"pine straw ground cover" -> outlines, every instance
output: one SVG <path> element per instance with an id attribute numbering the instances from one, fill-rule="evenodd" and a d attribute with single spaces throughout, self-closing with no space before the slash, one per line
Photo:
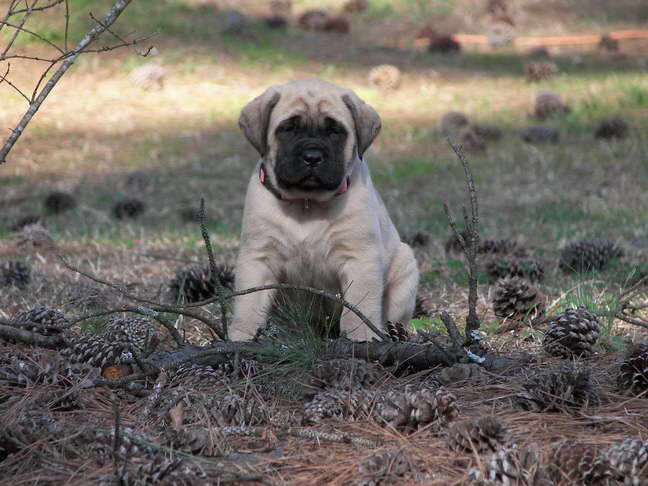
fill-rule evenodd
<path id="1" fill-rule="evenodd" d="M 648 433 L 648 400 L 618 395 L 615 385 L 617 366 L 612 356 L 576 363 L 592 370 L 591 385 L 598 395 L 601 404 L 552 413 L 523 411 L 517 404 L 529 374 L 558 369 L 565 364 L 542 356 L 500 376 L 486 374 L 443 386 L 445 391 L 455 396 L 459 413 L 454 422 L 487 417 L 501 424 L 502 430 L 494 447 L 477 453 L 481 446 L 473 436 L 475 450 L 456 450 L 452 424 L 428 423 L 418 430 L 400 431 L 385 425 L 371 415 L 351 419 L 325 419 L 315 425 L 290 421 L 303 410 L 303 401 L 260 393 L 263 378 L 232 380 L 227 386 L 210 383 L 165 387 L 158 402 L 151 409 L 148 398 L 87 386 L 87 382 L 100 371 L 87 366 L 73 370 L 57 366 L 57 353 L 4 344 L 2 350 L 3 423 L 0 441 L 3 477 L 12 477 L 12 484 L 109 484 L 120 476 L 125 484 L 393 484 L 483 484 L 467 479 L 468 470 L 478 469 L 488 478 L 489 457 L 507 447 L 523 450 L 529 445 L 537 455 L 537 464 L 552 469 L 552 484 L 646 484 L 645 473 L 638 482 L 585 482 L 581 477 L 559 478 L 573 473 L 573 447 L 553 458 L 556 448 L 568 440 L 599 453 L 628 438 L 645 438 Z M 433 371 L 401 381 L 390 379 L 376 389 L 402 390 L 404 381 L 434 389 Z M 232 392 L 246 401 L 248 414 L 217 407 Z M 527 480 L 514 481 L 509 484 L 544 484 Z M 579 473 L 585 475 L 591 465 L 586 460 Z M 27 370 L 36 366 L 41 370 L 36 375 Z M 114 443 L 115 427 L 121 439 Z M 180 405 L 172 408 L 174 398 Z"/>
<path id="2" fill-rule="evenodd" d="M 240 107 L 267 86 L 314 75 L 354 89 L 380 112 L 386 124 L 370 155 L 374 179 L 402 235 L 415 244 L 422 275 L 420 314 L 413 324 L 430 331 L 439 328 L 438 313 L 448 311 L 460 323 L 466 317 L 467 281 L 462 259 L 446 243 L 448 231 L 442 201 L 457 209 L 464 199 L 462 173 L 438 125 L 445 111 L 461 110 L 473 122 L 493 124 L 504 134 L 469 156 L 479 191 L 484 252 L 480 257 L 477 309 L 488 350 L 514 359 L 512 368 L 486 374 L 478 367 L 416 371 L 405 368 L 347 373 L 366 384 L 342 381 L 312 402 L 320 387 L 311 377 L 324 358 L 318 344 L 287 349 L 280 366 L 229 363 L 217 368 L 187 368 L 159 379 L 159 396 L 152 381 L 137 393 L 99 386 L 98 374 L 114 377 L 131 370 L 71 362 L 57 351 L 0 341 L 0 481 L 15 484 L 228 484 L 490 484 L 470 477 L 492 478 L 492 484 L 546 484 L 545 472 L 554 484 L 646 484 L 647 397 L 627 395 L 627 379 L 616 385 L 627 343 L 648 341 L 646 330 L 614 319 L 623 291 L 646 270 L 647 170 L 645 44 L 622 45 L 622 53 L 551 51 L 560 73 L 553 79 L 530 85 L 524 78 L 525 54 L 506 51 L 435 55 L 409 48 L 415 24 L 373 1 L 370 13 L 352 20 L 352 35 L 336 37 L 306 33 L 293 25 L 280 34 L 254 22 L 249 36 L 226 36 L 216 32 L 217 10 L 191 2 L 166 17 L 172 2 L 160 2 L 154 11 L 132 10 L 123 30 L 155 31 L 164 20 L 158 57 L 146 60 L 127 50 L 82 60 L 52 94 L 2 168 L 0 199 L 0 321 L 41 304 L 61 311 L 70 319 L 128 304 L 124 298 L 64 268 L 57 256 L 64 255 L 73 266 L 123 286 L 136 295 L 169 301 L 170 283 L 179 271 L 205 264 L 204 248 L 193 217 L 199 195 L 205 195 L 218 264 L 234 261 L 245 186 L 255 156 L 235 126 Z M 492 301 L 509 297 L 496 291 L 496 276 L 513 266 L 523 277 L 544 276 L 526 296 L 549 316 L 583 305 L 600 317 L 599 337 L 592 357 L 576 359 L 574 373 L 564 369 L 573 359 L 547 356 L 542 345 L 550 321 L 534 320 L 523 306 L 521 322 L 494 314 Z M 559 252 L 570 243 L 593 237 L 607 238 L 624 247 L 624 255 L 596 272 L 570 274 L 559 269 Z M 550 121 L 559 133 L 558 145 L 528 145 L 520 136 L 539 90 L 557 91 L 573 108 Z M 525 1 L 535 13 L 519 18 L 536 33 L 591 32 L 594 25 L 563 25 L 574 19 Z M 367 83 L 371 66 L 387 63 L 403 70 L 399 89 L 385 93 Z M 150 61 L 168 70 L 162 90 L 144 91 L 132 81 L 131 72 Z M 24 110 L 24 101 L 4 83 L 0 87 L 2 126 L 12 126 Z M 198 320 L 182 317 L 175 320 L 177 329 L 191 344 L 204 345 L 215 337 Z M 620 115 L 630 126 L 624 139 L 601 140 L 594 132 L 602 119 Z M 634 28 L 640 5 L 630 0 L 602 30 Z M 101 337 L 110 316 L 99 316 L 75 323 L 71 329 L 89 340 Z M 13 81 L 27 84 L 40 73 L 16 62 L 11 71 Z M 596 2 L 580 0 L 569 7 L 608 19 L 608 11 Z M 504 256 L 485 242 L 515 237 L 519 246 Z M 52 190 L 71 194 L 77 201 L 64 211 L 65 201 L 45 203 Z M 609 446 L 622 443 L 630 459 L 620 462 Z M 340 416 L 311 420 L 303 415 L 325 410 Z M 173 345 L 169 334 L 159 327 L 161 349 Z M 207 306 L 204 313 L 218 322 L 218 306 Z M 521 310 L 513 303 L 503 302 L 500 311 Z M 645 287 L 632 304 L 646 304 Z M 412 419 L 399 417 L 398 406 L 410 411 Z M 20 229 L 25 219 L 45 224 Z M 300 7 L 320 7 L 322 2 L 307 0 Z M 645 308 L 634 311 L 634 317 L 646 319 Z M 412 7 L 410 16 L 419 21 L 422 13 Z M 119 205 L 136 197 L 144 204 Z"/>

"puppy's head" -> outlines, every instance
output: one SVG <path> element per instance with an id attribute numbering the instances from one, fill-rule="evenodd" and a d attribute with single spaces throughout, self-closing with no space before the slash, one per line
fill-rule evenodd
<path id="1" fill-rule="evenodd" d="M 308 79 L 270 88 L 247 105 L 242 111 L 239 124 L 246 137 L 263 158 L 267 178 L 284 199 L 309 199 L 325 201 L 335 196 L 345 184 L 356 161 L 361 158 L 380 131 L 381 123 L 380 118 L 373 108 L 366 104 L 351 91 L 320 80 Z"/>

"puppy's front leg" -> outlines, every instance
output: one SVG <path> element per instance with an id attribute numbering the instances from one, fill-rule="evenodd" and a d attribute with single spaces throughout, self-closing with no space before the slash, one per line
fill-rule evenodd
<path id="1" fill-rule="evenodd" d="M 228 331 L 229 337 L 232 341 L 250 340 L 255 335 L 259 327 L 265 323 L 275 290 L 264 290 L 236 297 L 234 308 L 234 317 Z M 242 290 L 277 283 L 270 266 L 256 258 L 251 258 L 244 254 L 240 254 L 236 271 L 236 290 Z"/>
<path id="2" fill-rule="evenodd" d="M 345 300 L 357 307 L 379 330 L 383 330 L 382 302 L 384 287 L 384 274 L 378 255 L 375 259 L 367 258 L 349 261 L 345 264 L 341 277 L 341 287 Z M 341 331 L 345 333 L 348 338 L 357 341 L 369 341 L 373 338 L 379 338 L 354 312 L 344 308 L 340 321 Z"/>

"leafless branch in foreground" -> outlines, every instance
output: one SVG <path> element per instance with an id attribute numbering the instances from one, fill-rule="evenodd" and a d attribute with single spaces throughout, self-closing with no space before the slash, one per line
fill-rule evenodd
<path id="1" fill-rule="evenodd" d="M 469 311 L 466 320 L 466 341 L 472 340 L 471 334 L 480 328 L 480 321 L 476 311 L 477 297 L 477 277 L 476 250 L 479 240 L 479 228 L 478 203 L 474 179 L 468 162 L 466 158 L 461 145 L 455 145 L 448 139 L 449 144 L 461 162 L 463 167 L 469 197 L 470 207 L 470 217 L 464 205 L 462 210 L 468 242 L 457 229 L 455 221 L 446 202 L 443 206 L 449 223 L 467 259 L 469 278 L 469 286 L 468 303 Z"/>
<path id="2" fill-rule="evenodd" d="M 36 84 L 32 96 L 28 97 L 6 78 L 9 71 L 0 79 L 0 83 L 5 82 L 29 101 L 29 107 L 0 149 L 0 165 L 6 162 L 6 158 L 9 153 L 47 97 L 61 78 L 75 62 L 80 54 L 92 52 L 101 52 L 127 46 L 135 45 L 150 37 L 140 38 L 129 42 L 123 41 L 116 45 L 90 50 L 89 46 L 101 36 L 118 18 L 132 0 L 117 0 L 113 6 L 97 23 L 71 51 L 67 50 L 69 23 L 69 6 L 67 0 L 55 0 L 43 6 L 37 7 L 38 0 L 29 3 L 25 1 L 26 8 L 16 9 L 20 2 L 12 0 L 8 10 L 4 17 L 0 21 L 0 31 L 3 27 L 14 28 L 14 33 L 0 55 L 0 62 L 16 57 L 48 62 L 48 66 Z M 28 18 L 35 12 L 50 9 L 64 2 L 65 6 L 65 19 L 64 49 L 58 46 L 37 33 L 24 28 Z M 23 32 L 33 36 L 57 51 L 59 55 L 52 59 L 45 59 L 27 56 L 11 56 L 9 52 L 19 34 Z M 58 68 L 41 89 L 41 85 L 54 66 L 62 62 Z M 9 21 L 11 16 L 23 14 L 22 18 L 17 25 Z"/>
<path id="3" fill-rule="evenodd" d="M 226 295 L 227 291 L 220 281 L 217 270 L 210 239 L 209 233 L 205 222 L 206 218 L 204 198 L 201 198 L 200 202 L 199 217 L 202 238 L 204 240 L 209 262 L 211 278 L 214 283 L 216 292 L 216 297 L 220 305 L 221 315 L 221 326 L 224 333 L 227 337 L 228 331 L 227 309 L 226 300 Z"/>

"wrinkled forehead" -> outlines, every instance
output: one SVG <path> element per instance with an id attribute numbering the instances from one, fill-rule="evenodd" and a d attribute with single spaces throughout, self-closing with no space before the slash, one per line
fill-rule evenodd
<path id="1" fill-rule="evenodd" d="M 280 98 L 272 114 L 269 125 L 269 130 L 272 131 L 282 121 L 297 115 L 306 117 L 312 120 L 319 120 L 325 117 L 331 117 L 344 125 L 350 131 L 352 131 L 352 115 L 342 99 L 343 94 L 342 90 L 325 90 L 313 88 L 299 90 L 282 90 Z"/>

